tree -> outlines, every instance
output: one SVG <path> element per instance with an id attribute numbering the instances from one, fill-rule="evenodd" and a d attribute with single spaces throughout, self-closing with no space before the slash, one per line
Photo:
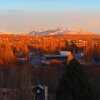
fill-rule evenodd
<path id="1" fill-rule="evenodd" d="M 84 53 L 84 54 L 87 60 L 91 62 L 92 61 L 93 61 L 94 48 L 94 42 L 91 40 L 90 40 L 86 43 L 86 47 Z"/>
<path id="2" fill-rule="evenodd" d="M 20 87 L 19 87 L 21 95 L 20 93 L 20 100 L 35 100 L 33 99 L 34 97 L 31 92 L 31 67 L 28 61 L 27 63 L 26 63 L 21 65 L 20 67 L 22 67 L 22 69 L 20 73 L 21 75 L 19 81 L 20 79 L 19 83 L 20 81 Z"/>
<path id="3" fill-rule="evenodd" d="M 56 100 L 86 100 L 84 99 L 89 100 L 95 100 L 94 98 L 94 94 L 88 78 L 86 74 L 82 68 L 82 67 L 79 62 L 74 59 L 72 59 L 69 64 L 69 65 L 64 66 L 66 67 L 66 68 L 65 72 L 62 77 L 59 84 L 56 94 Z"/>
<path id="4" fill-rule="evenodd" d="M 0 45 L 0 57 L 2 60 L 4 64 L 8 64 L 13 60 L 14 60 L 13 50 L 12 49 L 10 44 L 3 43 L 1 44 Z"/>
<path id="5" fill-rule="evenodd" d="M 68 52 L 70 48 L 68 41 L 65 41 L 65 47 Z"/>
<path id="6" fill-rule="evenodd" d="M 69 47 L 69 50 L 74 54 L 75 54 L 77 47 L 77 45 L 73 42 L 72 41 Z"/>

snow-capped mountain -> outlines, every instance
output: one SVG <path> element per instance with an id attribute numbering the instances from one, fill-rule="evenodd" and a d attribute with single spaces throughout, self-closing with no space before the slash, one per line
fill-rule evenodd
<path id="1" fill-rule="evenodd" d="M 26 32 L 20 32 L 14 33 L 16 32 L 10 32 L 0 31 L 0 34 L 10 34 L 23 35 L 35 36 L 39 36 L 50 35 L 57 35 L 70 34 L 89 34 L 87 35 L 91 34 L 90 35 L 94 33 L 92 33 L 87 31 L 81 30 L 76 30 L 71 28 L 61 27 L 62 28 L 50 29 L 40 29 L 34 30 L 28 33 Z"/>
<path id="2" fill-rule="evenodd" d="M 56 35 L 69 34 L 91 34 L 93 33 L 81 30 L 77 30 L 69 28 L 56 28 L 58 29 L 54 29 L 40 30 L 35 30 L 28 33 L 28 35 L 36 35 L 34 36 L 43 35 L 41 36 L 46 35 Z"/>

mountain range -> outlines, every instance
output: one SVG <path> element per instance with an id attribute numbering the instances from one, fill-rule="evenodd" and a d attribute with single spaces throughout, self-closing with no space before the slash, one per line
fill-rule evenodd
<path id="1" fill-rule="evenodd" d="M 51 29 L 40 29 L 34 30 L 30 32 L 26 32 L 16 33 L 8 32 L 0 31 L 0 34 L 11 34 L 22 35 L 35 36 L 39 36 L 52 35 L 57 35 L 70 34 L 77 35 L 75 34 L 84 35 L 93 35 L 94 33 L 82 30 L 78 30 L 70 28 L 62 27 L 61 28 Z"/>
<path id="2" fill-rule="evenodd" d="M 84 34 L 82 35 L 86 34 L 84 35 L 89 34 L 87 35 L 91 34 L 90 35 L 94 33 L 92 33 L 87 31 L 81 30 L 77 30 L 69 28 L 57 28 L 55 29 L 47 29 L 45 30 L 41 29 L 32 31 L 27 34 L 30 35 L 40 36 L 47 35 L 57 35 L 70 34 Z"/>

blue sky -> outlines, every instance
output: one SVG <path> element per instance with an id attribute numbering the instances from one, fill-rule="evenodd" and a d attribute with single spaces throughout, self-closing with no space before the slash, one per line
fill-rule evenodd
<path id="1" fill-rule="evenodd" d="M 95 32 L 100 33 L 99 27 L 100 19 L 100 0 L 0 0 L 0 29 L 6 30 L 9 31 L 13 31 L 18 32 L 25 31 L 27 32 L 32 30 L 36 28 L 53 28 L 61 26 L 64 27 L 70 27 L 78 29 L 86 29 L 86 30 Z"/>
<path id="2" fill-rule="evenodd" d="M 0 0 L 0 10 L 24 10 L 25 12 L 25 10 L 29 11 L 27 10 L 36 11 L 42 11 L 40 10 L 47 11 L 52 11 L 57 10 L 55 11 L 64 10 L 95 10 L 100 11 L 100 0 Z"/>

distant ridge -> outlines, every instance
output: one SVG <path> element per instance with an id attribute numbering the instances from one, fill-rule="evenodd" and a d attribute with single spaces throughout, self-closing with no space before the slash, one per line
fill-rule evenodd
<path id="1" fill-rule="evenodd" d="M 58 29 L 54 29 L 40 30 L 35 30 L 28 33 L 28 35 L 42 36 L 45 35 L 57 35 L 70 34 L 80 34 L 81 36 L 81 34 L 85 35 L 83 34 L 87 35 L 85 34 L 89 35 L 93 35 L 94 33 L 82 30 L 77 30 L 69 28 L 56 28 Z"/>
<path id="2" fill-rule="evenodd" d="M 9 34 L 20 35 L 24 35 L 27 36 L 25 35 L 32 36 L 39 36 L 52 35 L 65 35 L 63 34 L 67 35 L 65 34 L 78 35 L 96 35 L 94 33 L 82 30 L 78 30 L 70 28 L 62 27 L 54 29 L 40 29 L 34 30 L 30 32 L 15 32 L 17 33 L 13 32 L 10 32 L 0 31 L 0 34 Z"/>

